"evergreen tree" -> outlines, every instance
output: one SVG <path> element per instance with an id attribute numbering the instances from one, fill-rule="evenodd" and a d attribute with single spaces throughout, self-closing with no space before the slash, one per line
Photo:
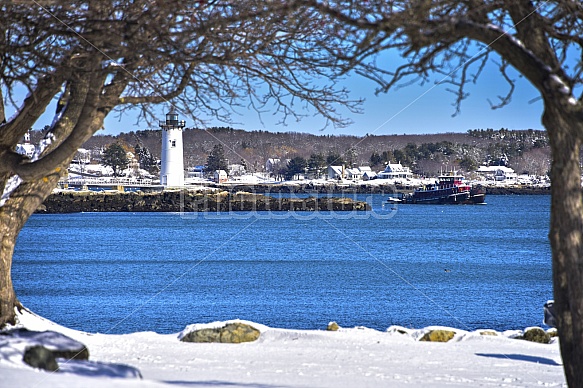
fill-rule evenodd
<path id="1" fill-rule="evenodd" d="M 288 162 L 286 171 L 284 175 L 287 180 L 293 179 L 294 175 L 305 172 L 305 168 L 307 167 L 307 163 L 306 159 L 300 156 L 296 156 Z"/>
<path id="2" fill-rule="evenodd" d="M 317 153 L 319 154 L 311 154 L 307 162 L 309 170 L 316 173 L 320 170 L 320 171 L 323 170 L 326 166 L 326 161 L 324 157 L 321 153 Z"/>
<path id="3" fill-rule="evenodd" d="M 150 151 L 147 147 L 137 144 L 135 147 L 135 151 L 138 161 L 140 168 L 141 168 L 151 173 L 157 173 L 157 167 L 156 162 Z"/>
<path id="4" fill-rule="evenodd" d="M 369 161 L 370 161 L 371 166 L 375 166 L 379 165 L 383 163 L 383 159 L 381 155 L 378 152 L 374 151 L 372 153 Z"/>
<path id="5" fill-rule="evenodd" d="M 128 159 L 126 151 L 121 144 L 116 142 L 111 144 L 107 147 L 103 153 L 102 158 L 102 163 L 106 166 L 112 167 L 114 177 L 118 177 L 118 172 L 127 168 L 129 164 L 129 159 Z"/>
<path id="6" fill-rule="evenodd" d="M 347 165 L 351 168 L 356 166 L 357 162 L 357 158 L 358 154 L 354 148 L 349 148 L 345 153 L 345 161 Z"/>
<path id="7" fill-rule="evenodd" d="M 471 171 L 476 170 L 478 166 L 476 161 L 472 158 L 468 156 L 465 156 L 459 163 L 460 167 L 464 169 L 466 171 Z"/>
<path id="8" fill-rule="evenodd" d="M 344 164 L 344 160 L 342 156 L 338 153 L 334 152 L 331 152 L 327 155 L 326 160 L 327 165 L 342 165 Z"/>
<path id="9" fill-rule="evenodd" d="M 394 156 L 392 151 L 390 150 L 386 150 L 388 151 L 383 151 L 381 157 L 382 155 L 382 162 L 386 164 L 389 163 L 391 163 L 395 157 Z"/>
<path id="10" fill-rule="evenodd" d="M 223 146 L 220 144 L 215 144 L 207 159 L 207 164 L 206 168 L 207 172 L 211 173 L 217 170 L 223 170 L 227 171 L 228 167 L 224 152 Z"/>

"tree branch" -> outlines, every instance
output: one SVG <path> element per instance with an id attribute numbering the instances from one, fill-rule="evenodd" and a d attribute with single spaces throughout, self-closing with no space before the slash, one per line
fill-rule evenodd
<path id="1" fill-rule="evenodd" d="M 69 74 L 69 69 L 65 67 L 51 75 L 48 75 L 39 80 L 33 92 L 27 96 L 18 114 L 10 121 L 4 124 L 0 124 L 0 145 L 5 145 L 10 147 L 14 144 L 27 132 L 43 113 L 53 98 L 59 91 L 64 81 Z"/>
<path id="2" fill-rule="evenodd" d="M 67 108 L 76 110 L 80 106 L 77 119 L 70 132 L 62 142 L 35 161 L 27 163 L 21 163 L 13 167 L 13 172 L 18 175 L 24 180 L 32 180 L 41 178 L 53 172 L 60 172 L 60 167 L 65 160 L 72 158 L 77 150 L 85 141 L 89 139 L 100 126 L 94 122 L 95 115 L 99 104 L 103 82 L 106 77 L 104 73 L 100 76 L 93 73 L 87 73 L 83 78 L 79 78 L 76 83 L 76 87 L 72 88 L 70 100 L 68 104 L 71 108 Z M 73 116 L 77 116 L 77 112 L 72 113 L 69 110 L 69 115 Z M 67 122 L 61 130 L 66 133 Z"/>

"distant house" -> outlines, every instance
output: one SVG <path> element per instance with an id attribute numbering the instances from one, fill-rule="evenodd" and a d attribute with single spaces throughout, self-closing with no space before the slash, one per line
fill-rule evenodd
<path id="1" fill-rule="evenodd" d="M 493 180 L 498 181 L 515 180 L 517 179 L 517 175 L 513 169 L 508 167 L 495 165 L 496 166 L 489 166 L 481 165 L 477 171 L 477 173 L 482 175 Z"/>
<path id="2" fill-rule="evenodd" d="M 495 181 L 500 181 L 515 180 L 517 179 L 517 175 L 513 169 L 508 167 L 500 166 L 499 165 L 496 171 L 495 176 L 494 174 Z"/>
<path id="3" fill-rule="evenodd" d="M 28 158 L 32 158 L 35 153 L 36 149 L 36 146 L 30 143 L 30 134 L 31 133 L 27 132 L 24 137 L 24 144 L 17 144 L 16 148 L 16 152 L 23 155 L 27 156 Z"/>
<path id="4" fill-rule="evenodd" d="M 16 148 L 16 152 L 23 155 L 27 156 L 28 158 L 32 158 L 36 150 L 36 148 L 33 144 L 27 143 L 23 143 L 25 144 L 17 144 Z"/>
<path id="5" fill-rule="evenodd" d="M 241 164 L 232 164 L 228 165 L 229 172 L 228 175 L 231 176 L 240 176 L 245 174 L 246 172 L 245 166 Z"/>
<path id="6" fill-rule="evenodd" d="M 347 179 L 354 180 L 361 180 L 362 178 L 363 172 L 358 168 L 349 168 L 345 170 L 345 175 Z"/>
<path id="7" fill-rule="evenodd" d="M 129 162 L 128 165 L 128 169 L 129 169 L 136 172 L 139 171 L 140 167 L 140 165 L 138 159 L 134 153 L 130 152 L 126 152 L 126 156 L 127 156 Z"/>
<path id="8" fill-rule="evenodd" d="M 365 181 L 370 180 L 376 178 L 377 174 L 374 172 L 372 170 L 370 166 L 361 166 L 357 168 L 360 170 L 361 175 L 360 179 L 365 180 Z"/>
<path id="9" fill-rule="evenodd" d="M 388 163 L 385 170 L 377 175 L 377 179 L 410 179 L 413 175 L 409 167 L 405 167 L 398 163 L 394 164 Z"/>
<path id="10" fill-rule="evenodd" d="M 481 165 L 476 172 L 481 175 L 493 177 L 495 175 L 496 171 L 500 166 L 493 166 Z"/>
<path id="11" fill-rule="evenodd" d="M 187 177 L 190 178 L 203 178 L 204 176 L 204 166 L 202 165 L 197 165 L 199 166 L 191 167 L 189 168 L 187 172 Z"/>
<path id="12" fill-rule="evenodd" d="M 214 173 L 214 179 L 213 179 L 215 183 L 223 183 L 227 181 L 227 172 L 224 170 L 216 170 Z"/>
<path id="13" fill-rule="evenodd" d="M 372 171 L 371 167 L 367 166 L 359 166 L 361 167 L 348 168 L 344 170 L 344 175 L 346 179 L 355 180 L 369 180 L 378 175 Z"/>
<path id="14" fill-rule="evenodd" d="M 371 171 L 364 171 L 362 177 L 363 180 L 367 181 L 372 179 L 376 179 L 377 178 L 377 174 L 375 172 Z"/>
<path id="15" fill-rule="evenodd" d="M 342 166 L 334 166 L 330 165 L 329 167 L 328 165 L 328 179 L 336 179 L 334 180 L 342 179 L 344 176 L 344 167 Z"/>

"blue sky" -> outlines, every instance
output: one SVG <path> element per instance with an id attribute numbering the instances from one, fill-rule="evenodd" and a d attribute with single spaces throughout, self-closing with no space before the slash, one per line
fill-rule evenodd
<path id="1" fill-rule="evenodd" d="M 539 94 L 528 82 L 511 71 L 510 75 L 516 82 L 516 89 L 510 104 L 500 109 L 492 110 L 488 99 L 497 103 L 497 96 L 507 94 L 508 87 L 495 65 L 489 64 L 476 84 L 470 83 L 465 90 L 471 94 L 462 104 L 461 112 L 453 118 L 455 96 L 446 90 L 452 86 L 448 84 L 435 85 L 444 78 L 440 75 L 433 75 L 432 81 L 422 86 L 416 84 L 375 95 L 375 84 L 371 81 L 356 75 L 349 77 L 344 84 L 351 92 L 351 98 L 364 98 L 363 114 L 352 114 L 345 112 L 344 116 L 349 118 L 355 123 L 345 128 L 337 129 L 331 127 L 321 130 L 325 121 L 320 117 L 309 116 L 298 122 L 291 122 L 286 126 L 276 125 L 280 118 L 267 113 L 262 116 L 263 125 L 255 112 L 233 117 L 237 124 L 229 125 L 235 128 L 249 130 L 265 130 L 279 132 L 304 132 L 316 134 L 346 134 L 360 136 L 368 134 L 415 134 L 457 132 L 465 133 L 469 129 L 488 128 L 531 129 L 542 129 L 541 118 L 543 109 L 541 100 L 536 100 Z M 115 117 L 107 118 L 104 133 L 113 134 L 141 129 L 145 126 L 135 126 L 135 117 L 128 116 L 121 121 Z M 210 122 L 210 126 L 225 126 L 224 122 Z M 394 54 L 385 56 L 394 58 Z"/>
<path id="2" fill-rule="evenodd" d="M 353 98 L 365 97 L 364 114 L 345 114 L 355 123 L 345 128 L 337 129 L 330 127 L 323 130 L 324 120 L 318 117 L 308 117 L 299 122 L 290 122 L 288 126 L 276 125 L 278 118 L 269 113 L 263 115 L 263 126 L 254 111 L 234 118 L 237 124 L 229 125 L 237 129 L 254 130 L 265 130 L 277 132 L 304 132 L 316 134 L 346 134 L 360 136 L 367 134 L 417 134 L 455 132 L 463 133 L 470 129 L 484 128 L 541 129 L 542 101 L 536 100 L 538 92 L 526 81 L 517 77 L 517 86 L 511 103 L 506 107 L 495 110 L 491 109 L 488 99 L 495 101 L 497 95 L 504 95 L 508 89 L 497 69 L 491 69 L 483 74 L 476 84 L 469 84 L 467 90 L 471 95 L 462 103 L 461 113 L 454 117 L 455 108 L 453 104 L 455 96 L 446 90 L 451 86 L 444 84 L 435 86 L 433 82 L 423 86 L 412 85 L 375 96 L 375 84 L 359 76 L 353 76 L 345 81 L 346 87 L 350 90 Z M 121 120 L 112 113 L 106 120 L 104 130 L 99 134 L 115 134 L 148 128 L 146 124 L 135 125 L 136 118 L 133 114 L 125 115 Z M 48 107 L 47 112 L 33 128 L 38 129 L 51 122 L 54 107 Z M 224 126 L 228 125 L 215 120 L 208 126 Z M 160 107 L 160 119 L 163 120 L 163 107 Z M 439 81 L 442 76 L 435 76 L 434 80 Z M 10 116 L 11 110 L 7 108 L 7 115 Z M 185 116 L 188 126 L 192 125 Z"/>
<path id="3" fill-rule="evenodd" d="M 499 74 L 485 75 L 478 83 L 467 86 L 470 96 L 462 103 L 461 112 L 453 118 L 455 111 L 453 104 L 455 96 L 446 90 L 449 85 L 413 85 L 376 96 L 374 92 L 375 86 L 372 82 L 356 76 L 352 77 L 346 83 L 354 98 L 362 97 L 366 100 L 363 106 L 364 114 L 345 114 L 355 123 L 345 128 L 337 129 L 330 127 L 323 130 L 324 120 L 318 117 L 308 117 L 298 122 L 291 122 L 286 126 L 276 125 L 278 119 L 268 112 L 262 116 L 264 124 L 262 125 L 255 112 L 233 117 L 237 124 L 229 125 L 237 129 L 254 130 L 265 130 L 277 132 L 304 132 L 316 134 L 345 134 L 363 136 L 368 133 L 377 135 L 390 134 L 417 134 L 455 132 L 465 132 L 469 129 L 485 128 L 534 129 L 541 129 L 542 101 L 531 102 L 538 97 L 537 91 L 526 81 L 518 78 L 515 94 L 510 104 L 504 108 L 492 110 L 488 99 L 496 101 L 496 96 L 506 94 L 507 87 Z M 99 133 L 112 134 L 134 130 L 145 129 L 145 125 L 135 126 L 135 116 L 126 116 L 121 121 L 112 115 L 106 119 L 105 130 Z M 216 121 L 208 126 L 225 126 L 226 124 Z"/>

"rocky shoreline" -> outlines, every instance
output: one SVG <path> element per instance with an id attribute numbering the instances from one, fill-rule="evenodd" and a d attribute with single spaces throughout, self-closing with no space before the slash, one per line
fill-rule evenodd
<path id="1" fill-rule="evenodd" d="M 546 187 L 523 186 L 519 186 L 511 187 L 513 186 L 505 187 L 490 187 L 486 186 L 486 195 L 551 195 L 551 190 L 550 186 Z"/>
<path id="2" fill-rule="evenodd" d="M 280 198 L 268 194 L 383 194 L 408 193 L 413 191 L 414 187 L 388 185 L 378 186 L 355 185 L 351 186 L 334 185 L 316 186 L 308 184 L 302 185 L 218 185 L 210 186 L 205 190 L 190 190 L 151 192 L 120 192 L 64 191 L 51 194 L 39 208 L 36 213 L 114 212 L 217 212 L 240 211 L 363 211 L 370 210 L 370 205 L 365 202 L 340 197 Z M 486 187 L 486 195 L 550 195 L 550 187 L 517 186 L 513 187 Z"/>
<path id="3" fill-rule="evenodd" d="M 384 185 L 352 185 L 331 183 L 323 185 L 305 184 L 254 184 L 250 185 L 240 184 L 209 184 L 208 187 L 230 192 L 245 191 L 267 194 L 272 193 L 301 194 L 383 194 L 409 193 L 415 190 L 416 186 L 388 184 Z M 481 186 L 485 190 L 487 195 L 550 195 L 550 187 L 528 186 L 530 185 L 517 186 Z"/>
<path id="4" fill-rule="evenodd" d="M 167 191 L 151 193 L 135 192 L 126 193 L 120 192 L 59 192 L 51 194 L 37 210 L 37 213 L 113 212 L 191 212 L 268 211 L 362 211 L 371 210 L 370 205 L 365 202 L 340 197 L 278 198 L 270 196 L 245 192 L 230 193 L 226 191 L 213 193 L 182 190 L 180 191 Z"/>

